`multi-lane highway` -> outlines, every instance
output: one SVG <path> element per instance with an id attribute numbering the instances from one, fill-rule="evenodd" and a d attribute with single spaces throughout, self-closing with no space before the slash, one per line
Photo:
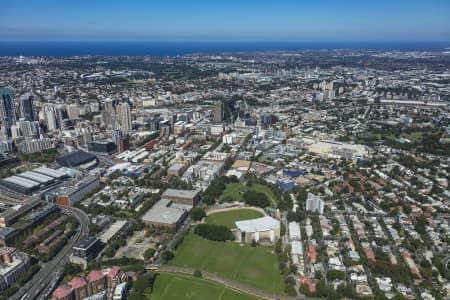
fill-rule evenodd
<path id="1" fill-rule="evenodd" d="M 11 297 L 12 300 L 25 299 L 29 300 L 36 299 L 47 299 L 49 291 L 48 286 L 52 284 L 61 276 L 63 268 L 68 259 L 69 256 L 75 243 L 88 235 L 89 218 L 82 210 L 75 208 L 62 208 L 63 212 L 76 218 L 80 225 L 80 230 L 70 238 L 68 242 L 53 259 L 43 265 L 39 272 L 33 276 L 33 278 L 20 288 L 18 292 Z"/>

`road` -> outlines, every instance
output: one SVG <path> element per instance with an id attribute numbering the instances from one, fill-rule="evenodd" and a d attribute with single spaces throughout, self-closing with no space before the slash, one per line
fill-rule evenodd
<path id="1" fill-rule="evenodd" d="M 29 300 L 34 299 L 46 299 L 46 295 L 41 295 L 42 293 L 56 276 L 60 276 L 75 243 L 88 235 L 89 217 L 84 212 L 77 208 L 65 208 L 61 207 L 64 213 L 71 215 L 77 219 L 80 225 L 80 230 L 71 237 L 68 242 L 53 259 L 43 265 L 39 272 L 33 276 L 33 278 L 20 288 L 20 290 L 10 298 L 12 300 L 25 299 Z"/>

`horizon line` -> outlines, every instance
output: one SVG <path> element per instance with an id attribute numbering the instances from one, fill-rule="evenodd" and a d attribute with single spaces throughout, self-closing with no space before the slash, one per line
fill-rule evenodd
<path id="1" fill-rule="evenodd" d="M 71 39 L 67 40 L 63 39 L 47 39 L 49 40 L 35 39 L 6 39 L 4 40 L 0 39 L 0 43 L 23 42 L 40 42 L 44 43 L 49 42 L 75 42 L 73 43 L 82 42 L 114 42 L 123 43 L 127 42 L 140 43 L 138 42 L 146 43 L 150 42 L 167 43 L 362 43 L 366 44 L 389 43 L 401 44 L 408 43 L 421 43 L 425 44 L 434 43 L 450 43 L 450 40 L 238 40 L 231 39 L 217 40 L 188 40 L 184 39 L 162 40 L 158 39 L 140 40 L 129 40 L 125 39 L 111 40 L 97 39 L 99 40 L 87 39 Z"/>

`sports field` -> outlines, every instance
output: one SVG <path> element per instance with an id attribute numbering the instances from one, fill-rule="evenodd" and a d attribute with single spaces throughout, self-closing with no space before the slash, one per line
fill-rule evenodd
<path id="1" fill-rule="evenodd" d="M 189 276 L 174 274 L 163 274 L 157 276 L 152 293 L 150 295 L 150 300 L 181 300 L 188 299 L 203 300 L 223 300 L 227 299 L 246 300 L 256 300 L 260 298 L 249 295 L 240 293 L 236 291 L 227 288 L 219 284 L 202 279 Z"/>
<path id="2" fill-rule="evenodd" d="M 226 189 L 224 190 L 223 195 L 225 197 L 230 197 L 235 201 L 243 201 L 243 194 L 247 191 L 252 191 L 264 193 L 272 203 L 275 207 L 276 202 L 276 198 L 272 190 L 267 186 L 266 186 L 259 184 L 254 184 L 250 186 L 247 186 L 240 182 L 236 182 L 238 183 L 232 183 L 227 185 Z"/>
<path id="3" fill-rule="evenodd" d="M 235 228 L 235 221 L 245 220 L 258 218 L 264 216 L 261 212 L 250 209 L 242 209 L 234 210 L 214 213 L 207 216 L 206 223 L 218 225 L 222 225 L 226 226 L 231 229 Z"/>
<path id="4" fill-rule="evenodd" d="M 197 269 L 214 273 L 238 281 L 247 285 L 278 294 L 284 294 L 284 279 L 278 269 L 278 262 L 272 247 L 265 247 L 261 246 L 253 247 L 249 245 L 242 245 L 231 241 L 227 242 L 217 242 L 208 240 L 192 233 L 185 236 L 183 241 L 175 252 L 175 258 L 168 263 L 172 265 Z"/>

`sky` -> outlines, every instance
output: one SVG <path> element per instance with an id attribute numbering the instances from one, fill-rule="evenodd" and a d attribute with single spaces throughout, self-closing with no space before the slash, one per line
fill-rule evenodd
<path id="1" fill-rule="evenodd" d="M 367 42 L 400 41 L 450 41 L 450 0 L 225 0 L 130 0 L 124 1 L 104 0 L 0 0 L 0 41 L 7 41 L 202 41 L 271 41 L 346 42 L 362 41 Z"/>

